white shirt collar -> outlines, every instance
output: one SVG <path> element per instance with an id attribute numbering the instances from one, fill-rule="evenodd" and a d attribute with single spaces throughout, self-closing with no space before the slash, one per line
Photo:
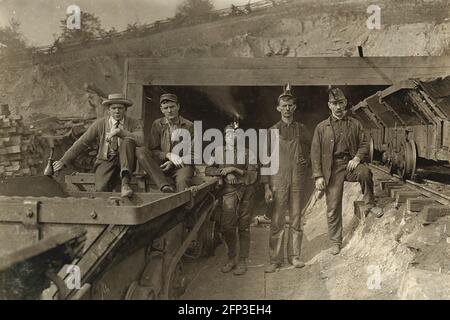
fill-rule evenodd
<path id="1" fill-rule="evenodd" d="M 113 127 L 116 123 L 117 121 L 111 116 L 110 115 L 109 120 L 110 126 Z M 125 116 L 123 119 L 119 121 L 119 125 L 122 126 L 123 126 L 125 118 Z"/>

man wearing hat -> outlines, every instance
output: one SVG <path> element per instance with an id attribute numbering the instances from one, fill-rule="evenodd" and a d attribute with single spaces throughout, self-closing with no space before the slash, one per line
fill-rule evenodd
<path id="1" fill-rule="evenodd" d="M 144 145 L 143 127 L 139 120 L 126 116 L 127 108 L 134 104 L 122 94 L 117 94 L 110 94 L 102 104 L 108 108 L 109 115 L 105 117 L 97 119 L 79 139 L 68 149 L 60 160 L 53 163 L 53 167 L 55 172 L 59 171 L 76 157 L 90 144 L 96 141 L 98 145 L 98 151 L 94 168 L 95 174 L 95 190 L 101 192 L 109 192 L 113 190 L 119 176 L 121 179 L 121 195 L 124 197 L 132 197 L 133 191 L 130 186 L 131 174 L 134 172 L 136 163 L 136 153 L 141 160 L 144 158 L 143 153 L 144 148 L 140 148 Z M 165 176 L 153 159 L 147 159 L 143 166 L 146 171 L 158 183 L 160 188 L 163 189 L 165 185 L 170 185 L 165 181 Z"/>
<path id="2" fill-rule="evenodd" d="M 161 169 L 166 173 L 175 181 L 176 189 L 178 192 L 190 187 L 192 178 L 194 173 L 194 169 L 192 165 L 185 162 L 179 155 L 172 152 L 176 144 L 172 139 L 172 134 L 175 130 L 180 129 L 187 130 L 193 139 L 193 123 L 179 115 L 180 105 L 177 95 L 170 93 L 165 93 L 160 96 L 160 109 L 164 116 L 154 121 L 151 128 L 150 149 L 154 156 L 161 164 Z"/>
<path id="3" fill-rule="evenodd" d="M 373 182 L 371 170 L 363 163 L 367 160 L 369 152 L 369 144 L 363 127 L 359 121 L 347 115 L 347 100 L 340 88 L 329 88 L 329 105 L 331 116 L 317 125 L 314 135 L 311 150 L 312 169 L 316 187 L 320 191 L 325 191 L 327 207 L 327 217 L 329 236 L 332 243 L 331 253 L 336 255 L 340 252 L 342 241 L 342 202 L 344 181 L 359 182 L 364 194 L 364 200 L 369 209 L 374 206 Z"/>
<path id="4" fill-rule="evenodd" d="M 261 176 L 261 180 L 265 185 L 265 198 L 267 203 L 274 202 L 271 220 L 269 245 L 270 261 L 264 272 L 269 273 L 275 272 L 284 263 L 284 239 L 287 238 L 287 254 L 288 262 L 297 268 L 305 266 L 300 257 L 303 233 L 302 228 L 301 214 L 305 203 L 305 185 L 307 168 L 309 157 L 311 136 L 305 125 L 294 120 L 294 113 L 297 107 L 296 98 L 292 95 L 289 83 L 278 99 L 277 109 L 281 116 L 281 120 L 269 129 L 277 129 L 279 133 L 279 169 L 277 173 L 270 176 Z M 286 221 L 285 216 L 289 211 L 289 226 L 286 233 L 285 225 Z M 268 140 L 268 150 L 271 150 L 272 141 Z"/>

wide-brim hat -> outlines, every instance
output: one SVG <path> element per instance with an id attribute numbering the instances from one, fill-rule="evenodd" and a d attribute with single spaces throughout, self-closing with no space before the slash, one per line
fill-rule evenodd
<path id="1" fill-rule="evenodd" d="M 115 94 L 110 94 L 108 95 L 108 99 L 105 100 L 101 103 L 105 106 L 108 106 L 112 104 L 122 104 L 126 106 L 127 107 L 131 107 L 133 104 L 133 102 L 125 97 L 125 95 L 121 93 L 113 93 Z"/>
<path id="2" fill-rule="evenodd" d="M 165 93 L 160 96 L 160 103 L 162 103 L 164 101 L 171 101 L 177 103 L 179 102 L 178 98 L 175 94 L 169 93 Z"/>

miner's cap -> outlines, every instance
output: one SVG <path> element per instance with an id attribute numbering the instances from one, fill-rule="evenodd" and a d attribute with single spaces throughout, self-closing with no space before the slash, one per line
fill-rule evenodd
<path id="1" fill-rule="evenodd" d="M 292 99 L 295 103 L 296 101 L 296 97 L 290 92 L 283 92 L 278 98 L 278 104 L 280 103 L 281 99 L 287 99 L 285 98 Z"/>
<path id="2" fill-rule="evenodd" d="M 179 102 L 178 98 L 175 94 L 169 93 L 165 93 L 160 96 L 160 103 L 163 103 L 163 101 L 171 101 L 177 103 Z"/>
<path id="3" fill-rule="evenodd" d="M 337 88 L 329 88 L 329 102 L 336 102 L 345 100 L 346 98 L 344 94 L 341 89 Z"/>
<path id="4" fill-rule="evenodd" d="M 108 106 L 112 104 L 122 104 L 126 106 L 127 107 L 129 107 L 133 105 L 133 102 L 125 97 L 125 95 L 121 93 L 114 93 L 108 95 L 108 99 L 105 100 L 101 103 L 105 106 Z"/>

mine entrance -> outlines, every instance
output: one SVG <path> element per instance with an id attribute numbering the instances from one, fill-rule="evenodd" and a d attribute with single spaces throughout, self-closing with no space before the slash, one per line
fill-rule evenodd
<path id="1" fill-rule="evenodd" d="M 160 94 L 168 92 L 174 93 L 178 96 L 181 106 L 181 115 L 192 121 L 202 121 L 202 129 L 216 128 L 221 130 L 238 116 L 241 128 L 245 130 L 251 128 L 257 129 L 268 128 L 280 120 L 280 114 L 276 109 L 277 99 L 284 87 L 280 86 L 145 86 L 143 92 L 145 97 L 144 112 L 144 124 L 146 138 L 149 138 L 151 125 L 155 119 L 162 117 L 159 101 Z M 297 98 L 297 110 L 295 114 L 295 120 L 304 123 L 312 134 L 316 125 L 330 115 L 327 104 L 328 98 L 328 86 L 293 86 L 292 91 Z M 349 108 L 365 98 L 385 88 L 387 86 L 342 86 L 348 100 Z M 253 216 L 265 211 L 264 191 L 261 184 L 256 194 Z M 307 185 L 308 195 L 313 191 L 313 183 L 312 178 Z"/>
<path id="2" fill-rule="evenodd" d="M 257 129 L 270 127 L 281 119 L 276 107 L 277 97 L 282 93 L 283 87 L 281 83 L 280 86 L 145 86 L 144 90 L 145 102 L 143 110 L 146 135 L 148 137 L 151 125 L 154 120 L 162 116 L 160 109 L 159 98 L 162 93 L 166 92 L 175 93 L 179 98 L 181 105 L 181 114 L 186 118 L 192 121 L 202 120 L 203 130 L 214 128 L 221 129 L 237 117 L 239 118 L 240 126 L 244 129 L 253 128 Z M 329 116 L 329 110 L 327 105 L 328 95 L 326 86 L 293 86 L 292 91 L 297 98 L 297 110 L 295 114 L 295 119 L 305 124 L 312 133 L 319 122 Z M 387 86 L 347 86 L 343 88 L 349 103 L 349 107 L 378 91 L 383 90 Z"/>

